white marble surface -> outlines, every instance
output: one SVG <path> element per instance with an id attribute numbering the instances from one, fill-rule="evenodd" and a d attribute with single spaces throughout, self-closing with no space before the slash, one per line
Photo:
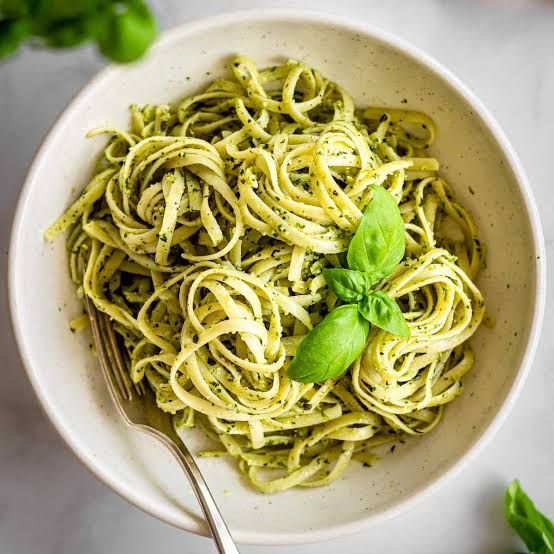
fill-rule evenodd
<path id="1" fill-rule="evenodd" d="M 0 382 L 0 553 L 7 554 L 138 554 L 155 552 L 200 554 L 214 551 L 209 541 L 172 528 L 138 511 L 101 484 L 68 452 L 38 406 L 19 362 L 7 315 L 7 297 L 4 284 L 9 229 L 16 198 L 28 165 L 44 134 L 72 96 L 102 64 L 90 48 L 70 53 L 26 52 L 0 66 L 0 232 L 1 248 L 0 345 L 2 378 Z M 294 6 L 336 12 L 370 22 L 408 39 L 443 62 L 472 87 L 499 120 L 519 154 L 528 173 L 540 209 L 549 255 L 554 255 L 554 200 L 552 171 L 554 115 L 554 3 L 530 2 L 411 0 L 338 0 L 291 1 L 159 0 L 153 3 L 164 27 L 214 13 L 257 6 Z M 542 338 L 532 372 L 515 407 L 502 429 L 474 462 L 436 494 L 410 512 L 361 534 L 322 544 L 286 548 L 292 554 L 367 553 L 500 553 L 513 551 L 517 544 L 503 520 L 501 497 L 507 483 L 517 476 L 542 509 L 554 517 L 554 382 L 552 362 L 554 355 L 553 275 L 548 278 L 550 290 Z M 276 554 L 286 549 L 243 546 L 242 553 Z"/>

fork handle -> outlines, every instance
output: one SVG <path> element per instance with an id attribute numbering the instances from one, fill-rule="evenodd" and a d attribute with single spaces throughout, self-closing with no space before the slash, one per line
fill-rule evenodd
<path id="1" fill-rule="evenodd" d="M 216 544 L 218 553 L 221 554 L 240 554 L 227 526 L 201 473 L 193 457 L 184 443 L 177 444 L 169 438 L 166 443 L 174 454 L 180 465 L 187 475 L 205 516 L 212 536 Z"/>

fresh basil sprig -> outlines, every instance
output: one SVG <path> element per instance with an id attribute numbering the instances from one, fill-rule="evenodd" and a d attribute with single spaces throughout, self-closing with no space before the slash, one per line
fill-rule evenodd
<path id="1" fill-rule="evenodd" d="M 157 35 L 157 25 L 154 17 L 144 0 L 0 0 L 0 59 L 13 53 L 27 40 L 53 48 L 71 48 L 87 41 L 95 41 L 102 54 L 111 60 L 121 63 L 131 62 L 141 57 L 146 51 Z"/>
<path id="2" fill-rule="evenodd" d="M 520 537 L 526 545 L 530 554 L 554 554 L 554 524 L 543 514 L 536 508 L 534 504 L 521 488 L 519 481 L 515 480 L 510 485 L 506 491 L 505 496 L 505 516 L 509 524 Z"/>
<path id="3" fill-rule="evenodd" d="M 322 272 L 329 287 L 339 299 L 347 303 L 333 310 L 315 327 L 302 340 L 286 374 L 292 379 L 304 383 L 318 382 L 340 376 L 356 359 L 365 347 L 370 323 L 398 336 L 409 337 L 409 328 L 397 303 L 383 291 L 370 290 L 372 286 L 391 274 L 403 257 L 405 249 L 405 226 L 395 199 L 383 187 L 373 186 L 373 198 L 364 213 L 358 229 L 350 243 L 347 254 L 348 268 L 329 268 Z"/>

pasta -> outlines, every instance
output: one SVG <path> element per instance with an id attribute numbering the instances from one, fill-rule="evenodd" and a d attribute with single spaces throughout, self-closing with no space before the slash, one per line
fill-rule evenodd
<path id="1" fill-rule="evenodd" d="M 423 113 L 389 108 L 356 109 L 348 92 L 298 60 L 259 70 L 250 58 L 239 55 L 232 64 L 233 78 L 214 81 L 202 92 L 175 105 L 131 106 L 131 130 L 104 128 L 89 133 L 110 136 L 95 175 L 74 204 L 45 233 L 49 241 L 68 229 L 69 270 L 80 296 L 88 296 L 111 319 L 126 354 L 132 382 L 146 381 L 155 393 L 159 409 L 172 413 L 178 430 L 198 426 L 219 445 L 203 456 L 231 455 L 256 489 L 269 494 L 296 486 L 322 486 L 340 477 L 352 460 L 373 464 L 376 446 L 429 432 L 440 422 L 445 405 L 461 394 L 464 376 L 471 368 L 475 358 L 467 342 L 480 324 L 485 310 L 483 298 L 474 281 L 484 259 L 476 224 L 438 173 L 440 163 L 426 154 L 435 137 L 435 123 Z M 348 244 L 372 198 L 372 185 L 383 186 L 394 196 L 405 224 L 406 254 L 392 275 L 377 286 L 399 303 L 412 334 L 406 339 L 372 327 L 364 351 L 342 377 L 305 385 L 287 378 L 286 370 L 301 340 L 339 302 L 322 277 L 324 267 L 341 267 Z"/>

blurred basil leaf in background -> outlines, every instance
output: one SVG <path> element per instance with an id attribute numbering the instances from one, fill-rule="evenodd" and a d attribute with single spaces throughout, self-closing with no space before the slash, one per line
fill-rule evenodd
<path id="1" fill-rule="evenodd" d="M 141 0 L 0 0 L 0 59 L 15 53 L 24 42 L 29 41 L 35 46 L 55 48 L 71 48 L 90 41 L 96 43 L 100 51 L 106 58 L 119 63 L 131 62 L 143 56 L 158 34 L 157 22 L 147 4 Z"/>

